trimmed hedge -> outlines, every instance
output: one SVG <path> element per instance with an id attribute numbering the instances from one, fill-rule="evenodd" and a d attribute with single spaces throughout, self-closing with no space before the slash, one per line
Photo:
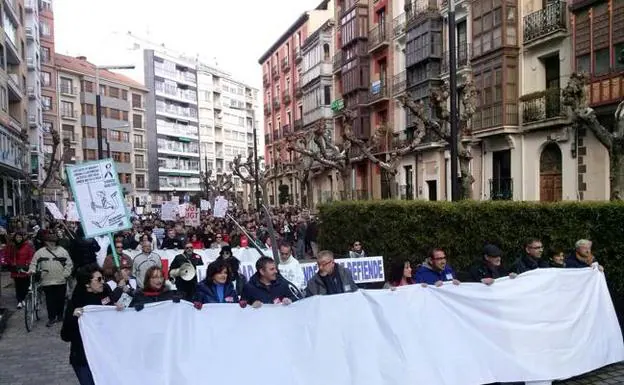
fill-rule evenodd
<path id="1" fill-rule="evenodd" d="M 573 249 L 576 241 L 583 238 L 593 240 L 593 251 L 600 263 L 605 266 L 612 292 L 624 295 L 624 203 L 612 202 L 582 202 L 548 203 L 524 202 L 493 202 L 465 201 L 456 203 L 442 202 L 407 201 L 386 200 L 382 201 L 349 201 L 335 202 L 320 206 L 321 231 L 318 238 L 321 248 L 344 253 L 354 241 L 361 240 L 368 255 L 384 255 L 386 269 L 397 258 L 408 259 L 414 263 L 422 263 L 430 247 L 442 247 L 449 257 L 449 263 L 458 271 L 465 270 L 475 259 L 480 258 L 483 246 L 488 242 L 498 245 L 504 252 L 503 261 L 507 266 L 520 254 L 524 240 L 531 237 L 538 237 L 544 242 L 546 258 L 550 247 L 562 248 L 567 253 Z"/>

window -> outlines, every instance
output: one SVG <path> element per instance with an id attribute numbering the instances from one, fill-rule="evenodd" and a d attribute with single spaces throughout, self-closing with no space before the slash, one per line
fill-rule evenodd
<path id="1" fill-rule="evenodd" d="M 62 127 L 62 138 L 65 139 L 69 139 L 70 141 L 74 141 L 75 139 L 74 130 L 74 126 L 70 125 L 63 124 Z"/>
<path id="2" fill-rule="evenodd" d="M 91 104 L 82 104 L 82 114 L 85 115 L 94 116 L 95 114 L 95 106 Z"/>
<path id="3" fill-rule="evenodd" d="M 73 89 L 73 83 L 71 79 L 69 79 L 61 77 L 60 82 L 60 89 L 61 93 L 69 94 L 73 95 L 75 93 Z"/>
<path id="4" fill-rule="evenodd" d="M 616 44 L 614 44 L 615 68 L 617 70 L 624 70 L 624 42 Z"/>
<path id="5" fill-rule="evenodd" d="M 52 109 L 52 98 L 48 96 L 42 96 L 42 107 L 44 111 L 51 111 Z"/>
<path id="6" fill-rule="evenodd" d="M 0 106 L 4 111 L 8 111 L 8 100 L 7 89 L 4 87 L 0 86 Z"/>
<path id="7" fill-rule="evenodd" d="M 119 89 L 115 87 L 109 87 L 109 94 L 108 96 L 112 98 L 119 98 Z"/>
<path id="8" fill-rule="evenodd" d="M 609 54 L 609 48 L 605 48 L 595 51 L 594 52 L 594 75 L 600 76 L 609 72 L 610 67 L 609 63 L 610 59 Z"/>
<path id="9" fill-rule="evenodd" d="M 331 86 L 327 85 L 325 85 L 324 88 L 324 105 L 331 105 Z"/>
<path id="10" fill-rule="evenodd" d="M 132 97 L 132 107 L 141 109 L 143 107 L 142 104 L 142 96 L 138 94 L 134 94 L 133 92 Z"/>
<path id="11" fill-rule="evenodd" d="M 577 72 L 590 73 L 591 70 L 590 65 L 590 56 L 591 55 L 587 54 L 586 55 L 578 56 L 576 59 L 576 70 Z"/>
<path id="12" fill-rule="evenodd" d="M 144 148 L 144 145 L 143 136 L 139 134 L 135 134 L 134 137 L 134 144 L 135 148 Z"/>
<path id="13" fill-rule="evenodd" d="M 108 117 L 112 119 L 120 120 L 121 119 L 121 115 L 120 110 L 112 108 L 110 108 L 109 111 Z"/>
<path id="14" fill-rule="evenodd" d="M 144 155 L 135 155 L 135 167 L 138 168 L 145 168 L 144 157 Z"/>
<path id="15" fill-rule="evenodd" d="M 130 136 L 129 138 L 129 133 L 121 131 L 115 130 L 109 130 L 109 138 L 111 141 L 122 142 L 129 142 Z"/>
<path id="16" fill-rule="evenodd" d="M 62 101 L 61 104 L 61 116 L 63 117 L 67 117 L 74 118 L 75 116 L 74 110 L 74 106 L 72 102 Z"/>
<path id="17" fill-rule="evenodd" d="M 50 48 L 46 47 L 41 47 L 40 49 L 41 57 L 41 61 L 44 63 L 48 63 L 50 60 Z"/>
<path id="18" fill-rule="evenodd" d="M 49 133 L 53 131 L 54 126 L 53 122 L 47 121 L 43 121 L 42 125 L 43 127 L 43 131 L 47 133 Z"/>
<path id="19" fill-rule="evenodd" d="M 128 91 L 124 89 L 122 89 L 121 92 L 121 98 L 122 100 L 126 100 L 127 102 L 128 98 Z"/>
<path id="20" fill-rule="evenodd" d="M 52 83 L 51 80 L 51 73 L 47 72 L 43 72 L 41 73 L 41 77 L 42 85 L 45 87 L 50 87 Z"/>
<path id="21" fill-rule="evenodd" d="M 143 127 L 142 124 L 142 115 L 138 114 L 133 114 L 133 127 L 135 128 L 139 128 L 139 129 Z"/>
<path id="22" fill-rule="evenodd" d="M 128 111 L 121 111 L 121 120 L 125 121 L 129 121 L 129 115 Z"/>
<path id="23" fill-rule="evenodd" d="M 96 160 L 97 158 L 96 150 L 92 149 L 84 149 L 83 152 L 84 160 Z"/>
<path id="24" fill-rule="evenodd" d="M 142 189 L 145 188 L 145 176 L 141 174 L 136 174 L 135 177 L 135 182 L 136 188 Z"/>
<path id="25" fill-rule="evenodd" d="M 82 92 L 93 93 L 94 87 L 94 83 L 89 81 L 82 81 L 81 84 L 81 90 Z"/>
<path id="26" fill-rule="evenodd" d="M 96 138 L 96 129 L 97 128 L 84 126 L 83 129 L 83 137 L 86 138 L 92 138 L 90 139 Z"/>
<path id="27" fill-rule="evenodd" d="M 40 34 L 45 37 L 50 37 L 52 33 L 51 34 L 51 29 L 49 24 L 45 21 L 40 21 Z"/>

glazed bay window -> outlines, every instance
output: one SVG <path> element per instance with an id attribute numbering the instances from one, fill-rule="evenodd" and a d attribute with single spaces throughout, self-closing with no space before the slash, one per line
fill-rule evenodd
<path id="1" fill-rule="evenodd" d="M 477 57 L 485 54 L 493 50 L 501 48 L 503 45 L 512 46 L 517 46 L 518 42 L 517 35 L 517 9 L 514 3 L 504 3 L 500 0 L 477 0 L 472 3 L 473 47 L 473 57 Z"/>

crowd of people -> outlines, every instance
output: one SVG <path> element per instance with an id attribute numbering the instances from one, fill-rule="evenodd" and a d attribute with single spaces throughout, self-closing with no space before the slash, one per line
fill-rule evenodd
<path id="1" fill-rule="evenodd" d="M 98 240 L 85 238 L 80 226 L 73 231 L 66 224 L 50 223 L 47 230 L 29 234 L 21 230 L 0 234 L 5 264 L 10 266 L 19 308 L 21 308 L 29 285 L 30 274 L 42 271 L 40 283 L 45 294 L 49 326 L 62 321 L 61 338 L 71 344 L 70 362 L 82 385 L 94 383 L 83 347 L 77 321 L 86 305 L 114 306 L 120 311 L 130 308 L 140 312 L 148 304 L 161 301 L 189 301 L 199 310 L 206 304 L 221 303 L 257 308 L 267 304 L 288 305 L 312 296 L 350 293 L 359 289 L 350 271 L 334 260 L 339 256 L 358 258 L 366 255 L 361 241 L 355 241 L 346 255 L 337 255 L 327 250 L 319 251 L 316 243 L 319 227 L 315 217 L 298 212 L 274 212 L 272 222 L 275 233 L 271 238 L 270 230 L 254 212 L 236 211 L 232 220 L 203 215 L 201 225 L 195 228 L 184 226 L 184 222 L 165 222 L 153 217 L 133 221 L 133 228 L 116 234 L 112 245 L 102 254 Z M 447 256 L 443 248 L 433 248 L 421 264 L 414 265 L 408 260 L 399 260 L 391 264 L 384 287 L 390 289 L 413 284 L 441 286 L 448 282 L 457 285 L 464 281 L 493 285 L 500 277 L 514 278 L 519 274 L 539 268 L 576 268 L 593 266 L 602 270 L 591 252 L 592 244 L 590 240 L 579 240 L 574 247 L 574 252 L 566 257 L 563 250 L 553 250 L 546 258 L 542 242 L 536 238 L 527 240 L 520 251 L 520 256 L 508 265 L 502 263 L 503 250 L 492 244 L 485 245 L 482 256 L 460 277 L 447 261 Z M 239 270 L 241 262 L 233 255 L 233 247 L 268 247 L 277 242 L 279 262 L 263 255 L 255 262 L 255 273 L 248 281 Z M 319 271 L 306 282 L 299 261 L 306 258 L 315 259 Z M 203 248 L 219 249 L 219 255 L 213 262 L 205 261 L 194 251 Z M 180 250 L 166 270 L 159 254 L 159 250 Z M 208 262 L 205 277 L 199 281 L 196 274 L 188 275 L 188 266 L 199 267 Z M 68 286 L 72 293 L 64 310 Z M 127 254 L 128 249 L 139 251 L 133 258 Z"/>

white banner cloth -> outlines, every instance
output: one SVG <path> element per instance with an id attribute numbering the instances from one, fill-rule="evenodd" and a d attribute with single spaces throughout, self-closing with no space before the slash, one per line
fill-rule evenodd
<path id="1" fill-rule="evenodd" d="M 551 380 L 575 376 L 624 359 L 624 344 L 603 274 L 591 269 L 546 269 L 526 273 L 514 280 L 503 278 L 490 287 L 480 284 L 446 285 L 440 288 L 418 286 L 402 287 L 395 291 L 373 290 L 341 295 L 309 298 L 288 306 L 268 305 L 258 309 L 227 304 L 205 305 L 200 312 L 186 302 L 148 305 L 141 313 L 130 309 L 120 312 L 109 307 L 89 306 L 78 322 L 91 369 L 97 385 L 138 384 L 172 384 L 227 383 L 265 385 L 471 385 L 496 382 Z"/>

